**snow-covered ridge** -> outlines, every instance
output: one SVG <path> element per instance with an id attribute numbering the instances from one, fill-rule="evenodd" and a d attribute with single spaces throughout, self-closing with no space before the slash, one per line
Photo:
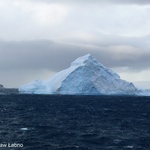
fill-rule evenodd
<path id="1" fill-rule="evenodd" d="M 78 58 L 74 61 L 72 62 L 70 67 L 69 68 L 59 72 L 53 76 L 53 77 L 46 81 L 41 81 L 37 80 L 32 82 L 32 83 L 22 86 L 19 89 L 20 93 L 47 94 L 70 94 L 75 95 L 73 94 L 84 95 L 150 95 L 150 91 L 146 90 L 140 90 L 133 85 L 134 84 L 121 79 L 119 75 L 110 69 L 107 68 L 99 62 L 98 62 L 96 58 L 89 54 L 86 55 Z"/>

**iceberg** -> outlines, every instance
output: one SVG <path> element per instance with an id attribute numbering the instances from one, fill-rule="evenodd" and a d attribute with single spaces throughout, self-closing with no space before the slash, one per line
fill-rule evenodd
<path id="1" fill-rule="evenodd" d="M 57 73 L 51 78 L 46 81 L 44 81 L 36 80 L 26 85 L 24 85 L 19 88 L 19 92 L 21 93 L 36 94 L 55 94 L 76 95 L 150 95 L 150 91 L 148 90 L 142 90 L 135 87 L 133 83 L 126 81 L 121 79 L 119 75 L 99 62 L 96 58 L 89 54 L 83 56 L 78 58 L 74 61 L 72 62 L 70 67 Z"/>

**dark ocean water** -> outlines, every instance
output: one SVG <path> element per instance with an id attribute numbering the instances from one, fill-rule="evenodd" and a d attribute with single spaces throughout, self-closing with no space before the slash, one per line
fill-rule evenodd
<path id="1" fill-rule="evenodd" d="M 0 95 L 0 150 L 63 150 L 150 150 L 150 97 L 138 97 L 92 96 L 72 96 L 28 95 Z M 23 147 L 17 148 L 13 147 L 8 147 L 8 144 L 15 144 L 22 144 Z M 2 147 L 2 143 L 7 145 L 7 147 Z"/>

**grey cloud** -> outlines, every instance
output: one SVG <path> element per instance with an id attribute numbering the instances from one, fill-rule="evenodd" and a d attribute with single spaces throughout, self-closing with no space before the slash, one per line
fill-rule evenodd
<path id="1" fill-rule="evenodd" d="M 75 45 L 70 44 L 70 45 L 66 44 L 58 43 L 46 40 L 38 40 L 40 41 L 20 42 L 0 42 L 0 70 L 9 70 L 30 69 L 36 70 L 41 69 L 45 69 L 53 71 L 59 71 L 68 67 L 69 67 L 70 63 L 76 58 L 85 54 L 90 53 L 96 57 L 99 61 L 108 67 L 129 67 L 130 69 L 137 70 L 142 70 L 150 67 L 149 65 L 150 63 L 150 52 L 148 51 L 141 53 L 141 49 L 136 49 L 132 52 L 124 50 L 119 52 L 115 50 L 117 47 L 112 48 L 109 46 L 103 47 L 92 45 Z"/>
<path id="2" fill-rule="evenodd" d="M 79 0 L 54 0 L 56 1 L 52 0 L 28 0 L 34 2 L 41 1 L 39 2 L 54 3 L 69 3 L 67 4 L 75 3 L 81 3 L 79 4 L 84 3 L 91 3 L 89 4 L 94 3 L 92 4 L 96 3 L 103 4 L 107 3 L 114 4 L 112 3 L 117 4 L 139 4 L 137 5 L 141 4 L 143 5 L 150 4 L 150 1 L 148 0 L 104 0 L 106 1 L 102 0 L 81 0 L 83 1 Z"/>
<path id="3" fill-rule="evenodd" d="M 143 1 L 139 0 L 106 0 L 106 2 L 114 3 L 123 4 L 150 4 L 150 1 L 148 0 L 141 0 Z"/>
<path id="4" fill-rule="evenodd" d="M 55 71 L 57 71 L 69 65 L 69 61 L 73 58 L 77 57 L 77 55 L 81 55 L 85 53 L 83 49 L 83 52 L 79 52 L 82 50 L 76 47 L 70 48 L 72 46 L 69 46 L 53 42 L 44 40 L 39 41 L 25 42 L 1 42 L 0 45 L 0 54 L 1 52 L 0 59 L 0 69 L 6 70 L 7 69 L 27 69 L 25 68 L 32 69 L 39 69 L 43 68 L 48 69 Z"/>
<path id="5" fill-rule="evenodd" d="M 3 2 L 5 7 L 1 7 L 3 14 L 0 15 L 1 22 L 0 27 L 0 38 L 7 40 L 22 40 L 27 39 L 25 40 L 48 38 L 52 38 L 51 39 L 59 37 L 63 38 L 68 34 L 72 32 L 87 32 L 91 34 L 94 30 L 96 32 L 98 31 L 110 34 L 117 34 L 124 35 L 122 34 L 131 35 L 140 35 L 147 34 L 149 30 L 150 23 L 149 19 L 149 15 L 150 9 L 143 7 L 127 7 L 122 6 L 120 7 L 112 5 L 111 6 L 107 5 L 103 6 L 97 5 L 106 1 L 112 3 L 114 0 L 108 1 L 109 0 L 103 1 L 97 1 L 99 0 L 91 1 L 80 1 L 76 0 L 72 1 L 63 0 L 59 1 L 58 0 L 54 1 L 48 0 L 47 3 L 53 3 L 57 2 L 59 4 L 65 3 L 66 4 L 70 3 L 70 5 L 63 7 L 62 12 L 64 11 L 65 13 L 64 17 L 60 16 L 61 12 L 53 11 L 50 13 L 46 7 L 48 5 L 43 5 L 37 4 L 37 0 L 29 0 L 35 3 L 26 3 L 26 0 L 18 0 L 18 7 L 16 4 L 12 5 L 9 3 Z M 58 16 L 59 21 L 53 24 L 53 19 Z M 53 16 L 51 20 L 49 17 L 49 13 Z M 73 1 L 74 2 L 80 5 L 74 5 Z M 45 0 L 40 0 L 38 1 L 42 2 Z M 59 5 L 55 7 L 59 9 Z M 91 4 L 86 6 L 85 4 Z M 95 3 L 96 5 L 90 5 Z M 21 3 L 24 1 L 25 3 Z M 13 1 L 16 2 L 17 0 Z"/>

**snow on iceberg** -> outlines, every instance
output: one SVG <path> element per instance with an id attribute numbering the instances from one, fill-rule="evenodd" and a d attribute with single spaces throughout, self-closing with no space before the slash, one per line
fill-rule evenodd
<path id="1" fill-rule="evenodd" d="M 96 58 L 89 54 L 86 55 L 78 58 L 74 61 L 72 62 L 70 67 L 69 68 L 59 72 L 47 81 L 42 81 L 36 80 L 31 83 L 20 87 L 19 90 L 20 93 L 39 94 L 68 94 L 77 95 L 75 94 L 82 95 L 150 95 L 150 91 L 148 90 L 140 90 L 133 85 L 133 83 L 120 79 L 120 76 L 116 73 L 110 69 L 107 68 L 99 62 L 98 62 Z"/>

